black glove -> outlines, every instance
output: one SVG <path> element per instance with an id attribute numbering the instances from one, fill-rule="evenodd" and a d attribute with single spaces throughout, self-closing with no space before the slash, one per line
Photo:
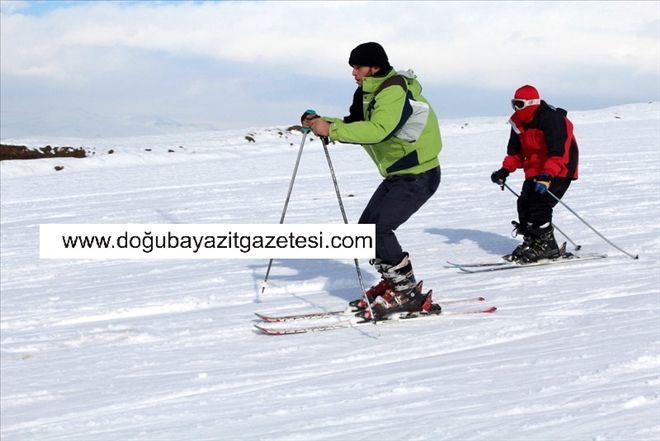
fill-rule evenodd
<path id="1" fill-rule="evenodd" d="M 508 170 L 504 168 L 500 168 L 500 169 L 496 171 L 491 174 L 491 181 L 494 183 L 499 184 L 501 185 L 505 183 L 506 179 L 509 175 L 510 174 Z"/>

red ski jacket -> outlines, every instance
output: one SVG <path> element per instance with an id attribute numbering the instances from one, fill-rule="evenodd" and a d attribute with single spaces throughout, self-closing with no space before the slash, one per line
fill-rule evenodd
<path id="1" fill-rule="evenodd" d="M 564 109 L 551 107 L 543 100 L 535 113 L 531 122 L 526 124 L 518 120 L 515 113 L 510 120 L 512 128 L 506 154 L 502 166 L 512 173 L 519 168 L 524 169 L 526 179 L 533 178 L 545 173 L 555 177 L 569 178 L 573 180 L 578 179 L 578 161 L 579 155 L 577 142 L 573 134 L 573 123 L 566 117 L 567 113 Z"/>

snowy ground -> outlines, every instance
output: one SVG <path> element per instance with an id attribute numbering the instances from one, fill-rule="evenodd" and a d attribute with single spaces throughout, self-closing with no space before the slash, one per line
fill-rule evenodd
<path id="1" fill-rule="evenodd" d="M 489 176 L 502 160 L 509 129 L 504 116 L 443 121 L 442 184 L 436 196 L 399 231 L 399 238 L 411 254 L 417 274 L 440 300 L 481 294 L 500 310 L 489 316 L 442 317 L 434 320 L 273 338 L 253 332 L 254 312 L 308 311 L 340 308 L 359 293 L 352 261 L 300 260 L 276 261 L 265 294 L 258 293 L 268 263 L 262 260 L 98 261 L 39 260 L 38 225 L 48 223 L 278 223 L 300 140 L 299 135 L 268 129 L 105 140 L 2 140 L 36 146 L 60 144 L 95 148 L 95 157 L 1 162 L 1 435 L 3 440 L 179 440 L 224 439 L 257 440 L 600 440 L 660 440 L 660 105 L 645 103 L 571 114 L 581 149 L 581 176 L 563 200 L 620 247 L 641 256 L 635 261 L 608 246 L 562 206 L 555 210 L 555 223 L 588 252 L 607 252 L 611 258 L 579 264 L 470 275 L 442 267 L 445 260 L 468 261 L 493 260 L 515 247 L 508 222 L 515 217 L 515 198 L 489 182 Z M 319 140 L 307 144 L 286 220 L 291 223 L 342 222 Z M 354 223 L 380 179 L 360 147 L 338 145 L 330 147 L 349 219 Z M 368 284 L 376 280 L 374 272 L 362 261 Z M 520 172 L 508 180 L 519 190 Z M 255 143 L 245 141 L 246 133 L 254 133 Z"/>

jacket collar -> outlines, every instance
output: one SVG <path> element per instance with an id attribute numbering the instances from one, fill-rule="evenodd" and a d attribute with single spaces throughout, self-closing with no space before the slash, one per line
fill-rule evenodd
<path id="1" fill-rule="evenodd" d="M 389 70 L 380 75 L 378 74 L 374 76 L 368 77 L 363 78 L 362 88 L 364 93 L 374 93 L 383 81 L 388 78 L 397 74 L 393 67 L 389 69 Z"/>

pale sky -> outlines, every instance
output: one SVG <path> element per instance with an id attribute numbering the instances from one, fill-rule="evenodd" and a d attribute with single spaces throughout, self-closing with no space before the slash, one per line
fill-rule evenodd
<path id="1" fill-rule="evenodd" d="M 509 115 L 511 94 L 519 85 L 534 84 L 548 103 L 571 110 L 585 110 L 635 102 L 660 100 L 660 1 L 632 2 L 413 2 L 325 2 L 79 1 L 22 1 L 2 0 L 0 33 L 1 138 L 53 135 L 119 137 L 180 125 L 204 128 L 232 129 L 294 125 L 305 108 L 315 108 L 321 115 L 346 116 L 355 86 L 347 60 L 352 47 L 373 40 L 383 44 L 395 69 L 414 69 L 440 119 L 489 115 Z"/>

